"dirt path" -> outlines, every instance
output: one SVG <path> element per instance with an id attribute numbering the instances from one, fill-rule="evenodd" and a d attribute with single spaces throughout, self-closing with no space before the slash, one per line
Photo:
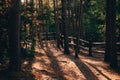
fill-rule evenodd
<path id="1" fill-rule="evenodd" d="M 46 48 L 40 49 L 36 49 L 36 53 L 37 52 L 32 64 L 31 65 L 32 67 L 30 68 L 24 66 L 27 65 L 27 62 L 24 62 L 24 64 L 23 68 L 26 68 L 24 69 L 28 68 L 29 71 L 31 68 L 33 75 L 34 75 L 36 80 L 120 80 L 120 74 L 118 74 L 113 71 L 112 71 L 109 69 L 107 64 L 101 61 L 99 61 L 99 59 L 94 58 L 82 55 L 79 55 L 79 59 L 74 58 L 73 53 L 70 55 L 64 55 L 62 51 L 62 50 L 57 49 L 55 46 L 51 45 Z"/>

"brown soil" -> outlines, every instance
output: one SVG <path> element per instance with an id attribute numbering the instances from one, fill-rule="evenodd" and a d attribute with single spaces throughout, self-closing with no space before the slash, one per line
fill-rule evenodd
<path id="1" fill-rule="evenodd" d="M 102 61 L 102 57 L 101 59 L 100 56 L 96 58 L 97 57 L 91 57 L 84 55 L 80 54 L 78 59 L 74 57 L 74 50 L 73 52 L 72 50 L 70 55 L 67 55 L 63 54 L 63 50 L 62 49 L 60 50 L 55 46 L 52 44 L 47 44 L 50 46 L 46 47 L 42 48 L 44 49 L 38 49 L 37 47 L 36 52 L 37 52 L 34 60 L 32 64 L 32 72 L 37 80 L 120 80 L 120 74 L 116 73 L 116 72 L 109 69 L 108 64 Z"/>
<path id="2" fill-rule="evenodd" d="M 24 73 L 24 76 L 28 76 L 27 77 L 19 79 L 11 79 L 11 80 L 116 80 L 120 80 L 120 74 L 110 69 L 109 70 L 109 65 L 107 63 L 103 62 L 103 56 L 101 57 L 90 57 L 86 55 L 82 54 L 79 55 L 79 58 L 75 58 L 74 56 L 74 52 L 72 49 L 70 55 L 66 55 L 64 54 L 62 48 L 61 50 L 57 48 L 56 47 L 53 43 L 49 43 L 48 46 L 49 47 L 37 48 L 36 49 L 35 58 L 27 59 L 25 59 L 22 65 L 23 71 L 27 73 Z M 10 80 L 9 78 L 5 80 Z M 2 80 L 1 78 L 0 80 Z M 29 73 L 31 74 L 28 74 Z"/>

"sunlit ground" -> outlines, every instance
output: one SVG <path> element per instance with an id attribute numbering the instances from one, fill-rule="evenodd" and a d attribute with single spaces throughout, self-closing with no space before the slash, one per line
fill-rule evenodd
<path id="1" fill-rule="evenodd" d="M 74 58 L 74 53 L 71 53 L 71 55 L 64 55 L 62 51 L 58 49 L 54 46 L 53 45 L 49 45 L 46 49 L 46 47 L 42 49 L 37 48 L 36 51 L 36 55 L 34 60 L 32 64 L 31 65 L 32 72 L 36 79 L 39 80 L 39 79 L 44 80 L 75 80 L 118 80 L 120 79 L 120 75 L 113 71 L 108 68 L 108 64 L 105 63 L 98 58 L 85 56 L 80 54 L 79 59 Z M 26 65 L 29 63 L 25 61 L 24 64 L 25 65 Z"/>

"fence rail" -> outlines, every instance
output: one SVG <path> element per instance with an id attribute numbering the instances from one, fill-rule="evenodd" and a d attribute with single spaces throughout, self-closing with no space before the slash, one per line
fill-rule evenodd
<path id="1" fill-rule="evenodd" d="M 46 39 L 48 40 L 55 39 L 56 33 L 54 32 L 44 32 L 40 33 L 40 34 L 44 41 L 45 38 Z"/>
<path id="2" fill-rule="evenodd" d="M 84 50 L 88 50 L 89 52 L 89 54 L 91 57 L 93 52 L 98 53 L 105 53 L 105 51 L 103 50 L 99 50 L 98 52 L 98 49 L 94 49 L 98 46 L 103 46 L 104 49 L 105 47 L 105 42 L 96 42 L 88 41 L 83 39 L 79 39 L 80 42 L 79 47 Z M 43 37 L 44 35 L 44 37 L 49 39 L 52 38 L 52 39 L 55 38 L 57 36 L 55 32 L 44 32 L 46 33 L 41 33 Z M 75 40 L 78 38 L 70 36 L 68 37 L 69 41 L 69 45 L 76 46 Z M 59 34 L 59 35 L 62 39 L 64 36 L 65 35 Z M 120 42 L 115 43 L 118 45 L 116 46 L 120 46 Z M 117 54 L 120 55 L 120 51 L 118 49 Z"/>
<path id="3" fill-rule="evenodd" d="M 100 53 L 105 53 L 105 51 L 103 50 L 97 51 L 99 50 L 94 50 L 93 47 L 100 46 L 105 46 L 105 42 L 94 42 L 81 39 L 79 39 L 80 43 L 80 46 L 78 46 L 82 49 L 90 51 L 89 52 L 89 54 L 91 57 L 93 52 Z M 73 37 L 69 36 L 68 38 L 71 40 L 75 40 L 76 38 L 77 37 Z M 69 45 L 71 45 L 75 46 L 76 44 L 72 41 L 70 41 Z M 116 46 L 120 46 L 120 42 L 115 43 L 118 45 Z M 117 54 L 120 55 L 120 51 L 118 49 Z"/>

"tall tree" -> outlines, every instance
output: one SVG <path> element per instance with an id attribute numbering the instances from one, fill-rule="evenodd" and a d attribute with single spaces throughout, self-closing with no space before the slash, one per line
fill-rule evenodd
<path id="1" fill-rule="evenodd" d="M 11 0 L 11 3 L 9 16 L 9 20 L 8 25 L 9 23 L 8 27 L 9 25 L 9 52 L 10 60 L 9 69 L 15 71 L 13 70 L 17 71 L 15 70 L 21 70 L 21 66 L 20 53 L 20 43 L 19 45 L 20 40 L 19 35 L 20 35 L 19 30 L 20 32 L 20 2 L 21 4 L 20 0 Z"/>
<path id="2" fill-rule="evenodd" d="M 32 43 L 31 46 L 31 50 L 33 50 L 34 52 L 35 48 L 36 43 L 34 42 L 36 42 L 35 37 L 35 27 L 33 22 L 34 20 L 34 13 L 35 5 L 33 4 L 35 4 L 34 0 L 32 0 L 30 1 L 31 11 L 31 17 L 30 30 L 30 35 Z M 32 54 L 33 54 L 33 53 L 32 52 Z"/>
<path id="3" fill-rule="evenodd" d="M 113 68 L 117 67 L 117 62 L 116 47 L 116 16 L 115 12 L 116 0 L 106 0 L 106 43 L 105 56 L 104 60 L 107 62 L 110 62 L 110 66 Z"/>
<path id="4" fill-rule="evenodd" d="M 66 6 L 68 5 L 66 3 L 68 2 L 65 0 L 61 0 L 62 6 L 62 27 L 64 27 L 64 31 L 63 29 L 64 35 L 64 53 L 66 54 L 70 54 L 68 40 L 68 32 L 67 19 L 67 12 L 66 14 L 67 10 L 66 12 L 67 8 Z"/>
<path id="5" fill-rule="evenodd" d="M 82 0 L 80 0 L 79 4 L 80 3 L 78 6 L 79 7 L 78 10 L 79 8 L 78 13 L 78 17 L 79 15 L 78 22 L 77 30 L 76 39 L 77 37 L 76 42 L 75 55 L 75 57 L 78 57 L 79 49 L 80 51 L 79 47 L 80 43 L 79 38 L 80 40 L 82 30 L 81 26 L 82 16 Z"/>
<path id="6" fill-rule="evenodd" d="M 60 42 L 59 31 L 58 24 L 57 11 L 58 5 L 57 7 L 58 1 L 57 0 L 53 0 L 54 10 L 54 18 L 56 31 L 56 35 L 57 47 L 60 48 Z"/>

